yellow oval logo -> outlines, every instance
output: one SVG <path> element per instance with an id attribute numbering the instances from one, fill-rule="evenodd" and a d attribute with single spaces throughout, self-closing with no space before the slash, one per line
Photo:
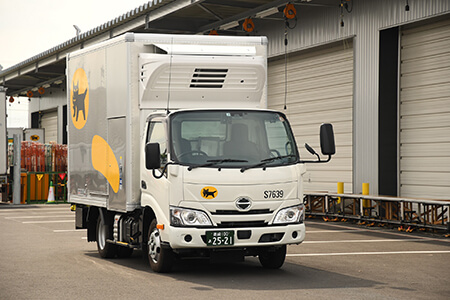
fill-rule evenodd
<path id="1" fill-rule="evenodd" d="M 33 141 L 37 141 L 41 138 L 37 135 L 33 135 L 29 138 Z"/>
<path id="2" fill-rule="evenodd" d="M 205 199 L 214 199 L 218 194 L 218 190 L 216 188 L 209 186 L 208 187 L 204 187 L 201 191 L 201 196 Z"/>
<path id="3" fill-rule="evenodd" d="M 89 109 L 89 89 L 88 80 L 85 72 L 82 68 L 78 68 L 75 72 L 72 79 L 70 90 L 70 105 L 72 122 L 77 129 L 81 129 L 85 126 L 88 115 Z"/>
<path id="4" fill-rule="evenodd" d="M 92 144 L 91 155 L 93 168 L 98 171 L 106 178 L 114 192 L 117 193 L 119 189 L 120 185 L 120 172 L 118 163 L 113 151 L 107 142 L 101 137 L 97 135 L 93 135 Z"/>

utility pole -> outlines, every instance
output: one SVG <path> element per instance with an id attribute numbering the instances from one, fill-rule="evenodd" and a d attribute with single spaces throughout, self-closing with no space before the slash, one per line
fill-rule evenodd
<path id="1" fill-rule="evenodd" d="M 20 204 L 21 202 L 21 148 L 21 140 L 19 135 L 15 134 L 13 135 L 14 149 L 14 168 L 13 181 L 14 179 L 13 186 L 13 204 Z"/>

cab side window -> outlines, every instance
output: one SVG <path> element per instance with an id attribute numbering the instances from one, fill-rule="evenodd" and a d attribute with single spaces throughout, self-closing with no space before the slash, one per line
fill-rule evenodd
<path id="1" fill-rule="evenodd" d="M 149 128 L 146 143 L 159 143 L 160 147 L 161 155 L 161 166 L 163 167 L 167 162 L 167 136 L 164 124 L 161 122 L 152 122 L 149 124 Z"/>

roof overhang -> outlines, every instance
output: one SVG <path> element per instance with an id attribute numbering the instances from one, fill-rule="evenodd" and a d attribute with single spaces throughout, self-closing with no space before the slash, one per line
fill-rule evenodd
<path id="1" fill-rule="evenodd" d="M 252 16 L 256 27 L 264 22 L 284 21 L 282 9 L 289 1 L 283 0 L 249 0 L 245 1 L 227 0 L 153 0 L 110 21 L 77 36 L 59 45 L 19 63 L 7 69 L 0 72 L 0 85 L 7 87 L 7 96 L 25 96 L 27 91 L 41 87 L 50 88 L 60 85 L 65 79 L 66 55 L 71 52 L 122 34 L 126 32 L 147 33 L 200 34 L 208 34 L 211 30 L 215 30 L 222 35 L 245 35 L 250 34 L 242 29 L 243 20 Z M 290 2 L 298 6 L 302 5 L 317 6 L 335 6 L 339 5 L 339 0 L 299 0 Z"/>

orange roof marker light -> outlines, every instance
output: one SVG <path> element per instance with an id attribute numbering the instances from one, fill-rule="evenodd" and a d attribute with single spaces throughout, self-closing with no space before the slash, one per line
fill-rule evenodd
<path id="1" fill-rule="evenodd" d="M 252 32 L 255 28 L 255 26 L 253 20 L 250 18 L 246 18 L 244 21 L 243 26 L 243 30 L 247 32 Z"/>
<path id="2" fill-rule="evenodd" d="M 296 10 L 294 4 L 288 3 L 284 9 L 283 12 L 286 18 L 289 19 L 294 19 L 296 16 Z"/>

